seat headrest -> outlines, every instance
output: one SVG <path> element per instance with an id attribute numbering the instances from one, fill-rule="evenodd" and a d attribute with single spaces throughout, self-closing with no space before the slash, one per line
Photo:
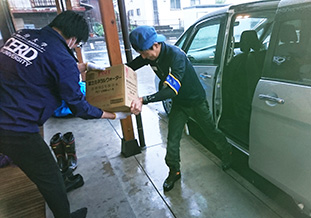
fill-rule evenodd
<path id="1" fill-rule="evenodd" d="M 260 47 L 260 42 L 257 36 L 257 34 L 255 30 L 247 30 L 242 32 L 240 40 L 240 50 L 243 52 L 249 52 L 251 48 L 252 49 L 255 51 L 259 51 Z"/>
<path id="2" fill-rule="evenodd" d="M 282 43 L 290 43 L 297 42 L 298 39 L 296 31 L 294 25 L 287 24 L 283 24 L 281 27 L 279 34 L 279 38 Z"/>

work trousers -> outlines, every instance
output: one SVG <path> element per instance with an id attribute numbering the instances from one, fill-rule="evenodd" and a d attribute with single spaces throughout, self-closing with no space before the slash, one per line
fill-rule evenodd
<path id="1" fill-rule="evenodd" d="M 194 118 L 204 132 L 205 136 L 211 140 L 215 143 L 217 149 L 223 154 L 231 149 L 231 147 L 222 132 L 216 129 L 207 101 L 198 102 L 190 106 L 184 106 L 177 104 L 173 102 L 171 110 L 169 116 L 168 133 L 167 146 L 167 150 L 165 158 L 165 162 L 170 169 L 170 171 L 180 171 L 180 142 L 182 135 L 183 130 L 185 125 L 190 117 Z"/>
<path id="2" fill-rule="evenodd" d="M 29 178 L 32 181 L 37 185 L 38 189 L 43 196 L 49 207 L 53 213 L 55 218 L 70 218 L 70 209 L 63 178 L 55 160 L 48 146 L 40 135 L 39 133 L 21 133 L 10 131 L 0 130 L 0 152 L 8 156 L 12 159 L 13 163 L 17 165 Z"/>

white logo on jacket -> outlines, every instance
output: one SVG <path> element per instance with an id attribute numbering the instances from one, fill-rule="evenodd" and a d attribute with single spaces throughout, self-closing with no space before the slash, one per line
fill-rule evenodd
<path id="1" fill-rule="evenodd" d="M 20 63 L 25 65 L 26 67 L 32 64 L 32 62 L 31 61 L 35 59 L 38 55 L 38 51 L 21 41 L 14 38 L 10 38 L 6 43 L 1 50 L 1 52 L 14 60 Z"/>

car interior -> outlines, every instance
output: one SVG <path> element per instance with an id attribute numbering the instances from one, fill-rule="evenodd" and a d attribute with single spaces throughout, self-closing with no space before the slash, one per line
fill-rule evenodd
<path id="1" fill-rule="evenodd" d="M 262 28 L 268 28 L 269 21 L 265 25 L 257 29 L 245 29 L 240 32 L 240 38 L 239 42 L 234 42 L 236 37 L 232 37 L 232 41 L 229 46 L 234 47 L 232 57 L 228 56 L 227 64 L 224 68 L 222 82 L 222 114 L 219 125 L 220 129 L 229 135 L 236 138 L 240 143 L 246 147 L 248 147 L 249 141 L 249 127 L 251 111 L 251 106 L 254 92 L 257 84 L 261 76 L 266 52 L 266 47 L 263 42 L 269 35 L 269 34 L 259 39 L 258 35 Z"/>

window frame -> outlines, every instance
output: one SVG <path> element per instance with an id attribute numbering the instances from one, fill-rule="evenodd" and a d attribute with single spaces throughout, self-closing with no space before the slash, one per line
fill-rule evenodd
<path id="1" fill-rule="evenodd" d="M 179 0 L 170 0 L 170 9 L 173 10 L 181 10 L 181 1 Z"/>
<path id="2" fill-rule="evenodd" d="M 205 26 L 210 26 L 218 23 L 219 27 L 217 35 L 216 46 L 215 51 L 215 55 L 213 63 L 199 63 L 201 64 L 194 63 L 197 65 L 218 65 L 220 64 L 222 49 L 223 49 L 223 45 L 225 30 L 225 23 L 227 18 L 227 14 L 226 13 L 219 15 L 216 15 L 218 16 L 208 18 L 196 24 L 191 30 L 191 34 L 188 35 L 188 38 L 184 43 L 183 49 L 187 55 L 189 51 L 189 49 L 199 29 Z"/>

